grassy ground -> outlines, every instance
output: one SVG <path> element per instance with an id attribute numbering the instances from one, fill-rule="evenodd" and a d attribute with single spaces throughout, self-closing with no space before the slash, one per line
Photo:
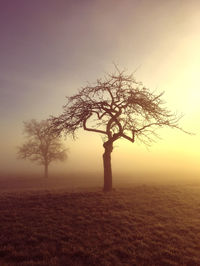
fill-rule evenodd
<path id="1" fill-rule="evenodd" d="M 4 266 L 9 265 L 36 265 L 41 266 L 64 265 L 200 265 L 200 186 L 179 185 L 160 185 L 133 185 L 128 188 L 118 188 L 111 193 L 106 194 L 102 193 L 100 188 L 73 192 L 57 190 L 20 192 L 21 191 L 5 191 L 0 193 L 0 265 Z"/>

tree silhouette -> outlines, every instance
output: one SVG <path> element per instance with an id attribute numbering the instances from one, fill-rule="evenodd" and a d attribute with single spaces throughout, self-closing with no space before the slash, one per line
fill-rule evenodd
<path id="1" fill-rule="evenodd" d="M 22 146 L 18 148 L 18 159 L 28 159 L 31 161 L 36 162 L 44 166 L 44 177 L 48 177 L 48 167 L 50 163 L 57 160 L 64 161 L 67 157 L 67 150 L 63 148 L 59 135 L 52 131 L 49 120 L 43 120 L 39 122 L 34 119 L 24 123 L 24 132 L 26 135 L 27 140 Z"/>
<path id="2" fill-rule="evenodd" d="M 126 74 L 125 71 L 120 71 L 116 66 L 116 73 L 105 75 L 104 79 L 98 79 L 94 85 L 89 84 L 83 88 L 75 95 L 67 98 L 67 102 L 64 106 L 64 111 L 60 116 L 52 118 L 54 129 L 57 133 L 65 132 L 67 134 L 72 134 L 75 138 L 75 133 L 79 128 L 83 128 L 84 130 L 102 134 L 104 137 L 104 141 L 103 145 L 104 149 L 103 159 L 104 171 L 104 191 L 110 191 L 112 188 L 111 154 L 113 150 L 113 143 L 118 139 L 123 138 L 133 143 L 136 138 L 148 144 L 152 141 L 152 136 L 157 136 L 156 129 L 164 126 L 181 129 L 178 125 L 179 117 L 167 109 L 162 99 L 163 93 L 157 94 L 144 87 L 142 83 L 135 80 L 132 74 Z"/>

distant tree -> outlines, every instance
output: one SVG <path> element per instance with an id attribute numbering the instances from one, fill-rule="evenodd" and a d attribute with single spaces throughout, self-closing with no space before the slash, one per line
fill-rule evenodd
<path id="1" fill-rule="evenodd" d="M 47 179 L 48 175 L 48 167 L 51 162 L 56 161 L 64 161 L 67 157 L 67 150 L 63 148 L 63 144 L 61 142 L 59 135 L 55 132 L 52 131 L 49 120 L 43 120 L 39 122 L 34 119 L 24 123 L 24 132 L 26 135 L 26 141 L 23 145 L 18 148 L 17 154 L 19 159 L 28 159 L 31 161 L 44 165 L 44 175 Z"/>
<path id="2" fill-rule="evenodd" d="M 123 138 L 134 143 L 136 138 L 148 144 L 152 141 L 152 137 L 157 135 L 155 130 L 160 127 L 166 126 L 166 127 L 182 129 L 178 126 L 179 117 L 167 109 L 162 99 L 163 93 L 157 94 L 144 87 L 142 83 L 135 80 L 132 74 L 128 76 L 124 71 L 120 71 L 116 66 L 116 73 L 107 75 L 104 79 L 98 79 L 96 83 L 92 85 L 89 84 L 83 88 L 75 95 L 67 98 L 67 102 L 64 106 L 64 111 L 60 116 L 52 118 L 54 129 L 57 133 L 65 132 L 65 134 L 72 134 L 75 138 L 75 133 L 79 128 L 83 128 L 84 130 L 102 134 L 104 137 L 104 141 L 103 145 L 104 149 L 103 159 L 104 171 L 104 191 L 108 191 L 112 190 L 112 181 L 111 154 L 113 150 L 113 143 L 118 139 Z"/>

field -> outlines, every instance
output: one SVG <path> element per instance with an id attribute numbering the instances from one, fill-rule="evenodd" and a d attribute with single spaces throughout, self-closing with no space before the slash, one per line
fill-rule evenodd
<path id="1" fill-rule="evenodd" d="M 103 193 L 100 186 L 87 188 L 83 186 L 78 189 L 67 189 L 67 185 L 53 186 L 57 182 L 49 181 L 48 190 L 42 181 L 32 189 L 24 185 L 24 189 L 19 189 L 24 181 L 15 179 L 9 184 L 0 180 L 1 187 L 0 192 L 0 266 L 15 265 L 23 266 L 28 265 L 48 266 L 55 265 L 183 265 L 200 265 L 200 184 L 146 184 L 134 184 L 122 187 L 117 186 L 112 193 Z M 13 189 L 8 189 L 13 183 Z"/>

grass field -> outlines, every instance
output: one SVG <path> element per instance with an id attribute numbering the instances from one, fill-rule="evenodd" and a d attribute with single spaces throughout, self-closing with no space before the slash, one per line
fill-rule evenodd
<path id="1" fill-rule="evenodd" d="M 83 188 L 73 192 L 64 188 L 53 189 L 53 185 L 47 190 L 36 186 L 34 190 L 10 190 L 6 187 L 1 186 L 0 201 L 0 266 L 15 265 L 23 266 L 28 265 L 48 266 L 55 265 L 182 265 L 200 265 L 200 185 L 174 185 L 158 185 L 147 185 L 137 184 L 124 188 L 117 187 L 112 193 L 103 193 L 100 187 L 92 188 Z"/>

